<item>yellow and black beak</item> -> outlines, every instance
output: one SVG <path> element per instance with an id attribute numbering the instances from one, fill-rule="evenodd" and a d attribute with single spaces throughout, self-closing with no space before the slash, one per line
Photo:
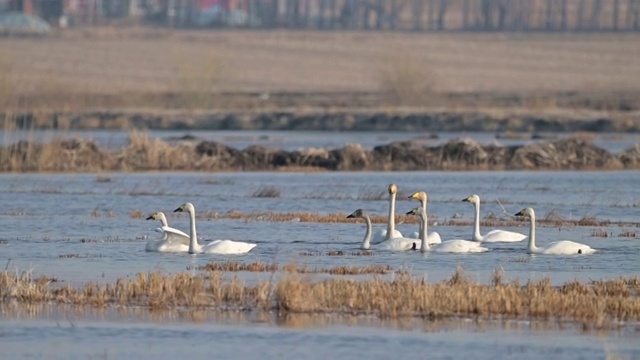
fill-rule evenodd
<path id="1" fill-rule="evenodd" d="M 525 214 L 524 215 L 524 210 L 522 210 L 520 211 L 513 216 L 524 216 Z"/>
<path id="2" fill-rule="evenodd" d="M 471 197 L 468 197 L 464 199 L 463 198 L 462 202 L 471 202 Z"/>
<path id="3" fill-rule="evenodd" d="M 172 212 L 183 212 L 183 206 L 181 206 L 179 207 Z"/>
<path id="4" fill-rule="evenodd" d="M 154 215 L 150 215 L 150 216 L 145 219 L 148 220 L 154 220 L 155 218 L 155 216 Z"/>

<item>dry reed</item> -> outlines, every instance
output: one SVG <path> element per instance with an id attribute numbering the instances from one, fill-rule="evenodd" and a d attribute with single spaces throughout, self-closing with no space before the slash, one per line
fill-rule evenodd
<path id="1" fill-rule="evenodd" d="M 338 266 L 330 268 L 312 268 L 304 266 L 300 267 L 294 264 L 290 264 L 283 266 L 279 266 L 275 264 L 269 264 L 259 261 L 247 264 L 235 261 L 228 261 L 226 262 L 212 262 L 196 267 L 197 270 L 204 271 L 239 272 L 243 271 L 252 272 L 275 272 L 280 271 L 290 273 L 313 274 L 324 273 L 334 275 L 359 275 L 374 274 L 385 275 L 394 272 L 390 265 L 349 266 Z"/>
<path id="2" fill-rule="evenodd" d="M 516 282 L 505 283 L 503 270 L 496 270 L 490 284 L 477 283 L 460 269 L 448 280 L 432 285 L 403 273 L 388 281 L 378 277 L 368 280 L 328 279 L 316 282 L 293 273 L 276 280 L 260 281 L 254 285 L 246 285 L 238 277 L 223 280 L 219 271 L 210 271 L 203 274 L 192 275 L 188 273 L 162 274 L 157 272 L 138 275 L 130 279 L 120 279 L 110 284 L 88 283 L 76 289 L 71 285 L 51 286 L 53 279 L 45 277 L 34 278 L 27 272 L 4 271 L 0 273 L 0 303 L 16 302 L 27 304 L 53 302 L 68 304 L 95 306 L 117 305 L 124 306 L 143 306 L 153 309 L 179 308 L 260 309 L 277 309 L 281 314 L 298 313 L 370 314 L 390 318 L 418 316 L 431 318 L 458 317 L 575 321 L 588 328 L 600 328 L 615 327 L 622 323 L 640 321 L 640 279 L 636 277 L 586 282 L 572 281 L 557 287 L 552 286 L 549 279 L 532 280 L 523 285 Z"/>
<path id="3" fill-rule="evenodd" d="M 619 236 L 622 237 L 634 238 L 637 237 L 637 233 L 634 231 L 625 231 L 621 233 L 620 232 Z"/>
<path id="4" fill-rule="evenodd" d="M 600 237 L 605 238 L 609 237 L 609 236 L 608 232 L 604 229 L 600 228 L 600 229 L 593 230 L 591 234 L 592 237 Z"/>
<path id="5" fill-rule="evenodd" d="M 276 198 L 280 197 L 281 193 L 281 192 L 278 188 L 271 186 L 263 186 L 256 190 L 252 195 L 252 197 L 261 198 Z"/>

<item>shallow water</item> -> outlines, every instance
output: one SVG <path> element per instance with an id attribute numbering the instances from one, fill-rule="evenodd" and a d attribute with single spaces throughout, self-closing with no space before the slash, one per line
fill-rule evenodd
<path id="1" fill-rule="evenodd" d="M 77 175 L 51 174 L 0 174 L 0 225 L 4 230 L 0 237 L 0 259 L 8 268 L 49 275 L 80 285 L 87 281 L 107 281 L 155 270 L 174 272 L 215 260 L 259 261 L 325 268 L 341 265 L 389 264 L 394 268 L 405 268 L 431 282 L 450 278 L 459 264 L 478 280 L 487 282 L 494 268 L 503 267 L 509 280 L 550 277 L 555 285 L 575 278 L 587 280 L 640 274 L 640 239 L 620 236 L 623 231 L 639 231 L 640 171 L 626 172 L 540 172 L 262 173 L 173 173 Z M 133 314 L 125 310 L 102 313 L 69 311 L 55 306 L 43 310 L 22 312 L 0 307 L 0 354 L 12 354 L 12 358 L 183 358 L 188 351 L 189 357 L 244 358 L 383 358 L 400 355 L 404 358 L 464 358 L 468 357 L 593 359 L 609 356 L 640 357 L 636 329 L 600 334 L 582 333 L 576 329 L 545 328 L 517 321 L 508 326 L 486 322 L 482 326 L 463 320 L 445 325 L 429 323 L 389 324 L 376 319 L 324 321 L 322 316 L 304 320 L 264 319 L 242 313 L 161 316 L 156 318 L 145 310 Z M 239 256 L 145 253 L 146 240 L 159 235 L 152 230 L 159 224 L 143 219 L 157 209 L 167 212 L 170 225 L 187 230 L 188 217 L 170 212 L 186 200 L 194 203 L 198 211 L 285 212 L 349 213 L 360 206 L 375 214 L 387 213 L 386 186 L 393 181 L 399 185 L 397 212 L 406 212 L 418 204 L 404 198 L 414 191 L 427 190 L 430 194 L 430 219 L 441 224 L 455 215 L 466 221 L 473 218 L 473 206 L 460 200 L 475 192 L 483 198 L 482 214 L 510 215 L 529 205 L 535 208 L 541 218 L 550 212 L 570 220 L 588 216 L 629 223 L 605 228 L 611 237 L 592 237 L 593 227 L 538 228 L 541 245 L 562 238 L 580 241 L 599 250 L 594 256 L 527 256 L 524 243 L 492 245 L 489 253 L 464 255 L 375 252 L 373 256 L 302 256 L 303 252 L 356 251 L 365 232 L 362 221 L 341 224 L 202 219 L 198 222 L 199 235 L 205 239 L 226 238 L 256 242 L 258 246 L 248 254 Z M 444 239 L 471 236 L 471 226 L 431 225 L 430 230 L 437 230 Z M 262 187 L 272 187 L 280 191 L 280 197 L 256 198 L 252 195 Z M 232 273 L 250 282 L 270 277 L 270 273 Z M 413 233 L 417 225 L 399 224 L 398 228 L 406 234 Z M 527 233 L 525 224 L 512 230 Z M 140 210 L 142 218 L 130 216 Z"/>
<path id="2" fill-rule="evenodd" d="M 640 269 L 640 239 L 620 236 L 625 231 L 640 232 L 637 226 L 640 201 L 640 171 L 628 172 L 514 172 L 294 173 L 176 173 L 80 175 L 45 174 L 4 174 L 0 176 L 0 200 L 4 205 L 0 215 L 0 225 L 4 229 L 0 246 L 0 261 L 8 262 L 8 268 L 31 269 L 37 274 L 47 274 L 72 282 L 107 280 L 153 270 L 178 271 L 216 259 L 235 259 L 245 262 L 262 261 L 326 267 L 341 265 L 388 264 L 395 268 L 405 267 L 431 281 L 438 281 L 450 276 L 458 265 L 484 282 L 495 268 L 503 267 L 508 278 L 528 279 L 549 276 L 555 284 L 575 278 L 582 279 L 637 275 Z M 430 195 L 429 212 L 432 231 L 438 231 L 444 239 L 471 237 L 472 226 L 444 226 L 439 224 L 455 216 L 465 221 L 473 219 L 473 206 L 460 200 L 475 192 L 483 198 L 482 215 L 510 216 L 528 205 L 535 208 L 540 219 L 550 213 L 570 220 L 592 215 L 600 220 L 623 221 L 629 225 L 605 227 L 609 237 L 593 237 L 594 227 L 538 227 L 539 245 L 562 239 L 580 241 L 599 250 L 595 256 L 529 256 L 525 254 L 526 243 L 488 245 L 492 251 L 482 254 L 433 254 L 377 252 L 372 256 L 302 256 L 303 253 L 342 250 L 348 253 L 357 250 L 364 235 L 365 225 L 360 221 L 336 224 L 326 223 L 248 221 L 224 219 L 201 219 L 198 223 L 198 235 L 207 240 L 223 238 L 255 242 L 259 245 L 248 254 L 239 256 L 148 253 L 144 251 L 146 240 L 160 236 L 154 231 L 159 222 L 143 220 L 152 212 L 162 210 L 168 214 L 170 225 L 188 231 L 188 217 L 171 212 L 185 201 L 193 202 L 197 211 L 225 213 L 234 210 L 244 212 L 286 212 L 349 213 L 358 208 L 364 208 L 375 214 L 387 214 L 386 186 L 392 182 L 398 183 L 399 191 L 397 213 L 406 212 L 418 204 L 405 198 L 413 191 L 428 190 Z M 280 197 L 256 198 L 252 195 L 262 187 L 271 187 L 280 191 Z M 417 225 L 399 224 L 397 228 L 407 235 L 417 230 Z M 528 233 L 527 221 L 510 230 Z M 136 211 L 143 213 L 141 219 L 130 215 Z M 385 227 L 381 224 L 375 224 L 375 230 Z"/>
<path id="3" fill-rule="evenodd" d="M 473 356 L 481 358 L 515 358 L 522 359 L 557 358 L 567 359 L 638 358 L 640 350 L 637 344 L 637 329 L 627 329 L 605 333 L 583 332 L 571 326 L 540 322 L 516 321 L 503 322 L 456 319 L 435 321 L 421 320 L 386 321 L 368 317 L 338 317 L 322 315 L 301 315 L 278 317 L 269 314 L 198 312 L 174 312 L 151 313 L 138 310 L 115 310 L 78 312 L 57 305 L 25 313 L 18 313 L 10 309 L 2 309 L 7 318 L 0 318 L 0 342 L 3 354 L 11 354 L 12 359 L 42 358 L 53 359 L 82 358 L 114 358 L 141 359 L 188 358 L 271 359 L 280 358 L 303 359 L 354 358 L 385 359 L 395 355 L 402 358 L 459 359 Z"/>

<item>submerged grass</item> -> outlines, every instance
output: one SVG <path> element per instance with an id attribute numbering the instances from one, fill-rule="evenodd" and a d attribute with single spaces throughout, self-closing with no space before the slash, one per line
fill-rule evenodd
<path id="1" fill-rule="evenodd" d="M 448 280 L 433 285 L 402 272 L 389 281 L 376 276 L 368 280 L 338 279 L 314 280 L 302 277 L 297 273 L 289 273 L 276 280 L 260 281 L 253 285 L 246 285 L 240 278 L 222 279 L 220 271 L 209 271 L 195 275 L 186 272 L 173 274 L 141 273 L 132 278 L 120 279 L 110 284 L 98 284 L 91 282 L 77 288 L 69 284 L 52 286 L 52 278 L 31 276 L 30 272 L 0 271 L 0 303 L 15 302 L 29 304 L 51 302 L 102 307 L 107 305 L 142 306 L 152 309 L 183 308 L 197 308 L 277 310 L 281 314 L 298 313 L 372 314 L 383 318 L 416 317 L 440 318 L 449 317 L 460 317 L 576 321 L 586 328 L 608 328 L 617 326 L 623 322 L 640 322 L 640 278 L 636 277 L 594 281 L 587 283 L 572 281 L 560 286 L 552 286 L 550 279 L 532 280 L 522 285 L 516 281 L 505 283 L 503 270 L 496 270 L 490 285 L 473 281 L 461 268 Z M 229 268 L 241 266 L 230 263 Z"/>
<path id="2" fill-rule="evenodd" d="M 275 272 L 279 271 L 288 273 L 313 274 L 322 273 L 334 275 L 359 275 L 374 274 L 385 275 L 394 271 L 392 267 L 388 265 L 381 265 L 377 264 L 365 266 L 338 266 L 330 268 L 312 268 L 304 266 L 300 267 L 293 264 L 289 264 L 284 266 L 280 266 L 259 261 L 247 264 L 235 261 L 228 261 L 226 262 L 212 262 L 196 267 L 197 270 L 206 271 L 238 272 L 242 271 L 255 272 Z"/>

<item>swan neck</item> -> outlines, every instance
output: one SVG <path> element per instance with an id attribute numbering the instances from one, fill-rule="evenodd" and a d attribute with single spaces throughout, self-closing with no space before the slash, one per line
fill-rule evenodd
<path id="1" fill-rule="evenodd" d="M 189 253 L 192 254 L 198 253 L 200 249 L 197 238 L 196 226 L 195 217 L 195 210 L 191 209 L 189 210 L 190 222 L 190 234 Z"/>
<path id="2" fill-rule="evenodd" d="M 389 210 L 387 228 L 387 233 L 385 237 L 385 241 L 394 237 L 395 229 L 395 207 L 396 195 L 397 194 L 393 193 L 391 195 L 390 193 L 389 206 Z"/>
<path id="3" fill-rule="evenodd" d="M 427 209 L 427 205 L 426 201 L 420 200 L 422 208 L 423 209 L 425 214 L 426 214 Z M 419 221 L 419 235 L 421 236 L 423 229 L 425 226 L 422 221 Z M 426 225 L 426 222 L 425 223 Z"/>
<path id="4" fill-rule="evenodd" d="M 530 219 L 530 227 L 529 238 L 528 249 L 529 253 L 534 253 L 538 251 L 539 250 L 536 245 L 536 241 L 535 236 L 536 236 L 535 221 L 536 221 L 535 214 L 531 214 Z"/>
<path id="5" fill-rule="evenodd" d="M 474 223 L 474 227 L 473 240 L 476 241 L 482 241 L 482 237 L 480 233 L 480 204 L 478 203 L 474 203 L 475 214 Z"/>
<path id="6" fill-rule="evenodd" d="M 165 213 L 160 213 L 159 216 L 160 221 L 163 227 L 168 227 L 168 223 L 165 215 L 163 214 Z"/>
<path id="7" fill-rule="evenodd" d="M 364 217 L 366 224 L 366 232 L 361 247 L 364 250 L 369 250 L 370 248 L 370 243 L 372 235 L 372 224 L 369 216 Z"/>
<path id="8" fill-rule="evenodd" d="M 420 215 L 420 224 L 421 222 L 420 232 L 421 246 L 420 250 L 421 252 L 425 252 L 429 250 L 429 245 L 427 242 L 427 226 L 428 228 L 427 220 L 427 216 L 426 211 L 422 211 Z"/>

